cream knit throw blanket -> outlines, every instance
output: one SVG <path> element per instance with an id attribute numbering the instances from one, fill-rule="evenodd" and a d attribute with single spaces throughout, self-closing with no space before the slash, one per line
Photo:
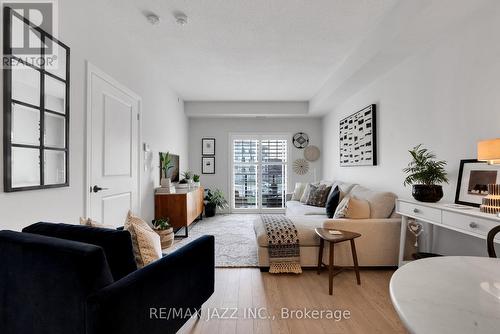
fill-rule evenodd
<path id="1" fill-rule="evenodd" d="M 303 273 L 300 264 L 300 251 L 297 230 L 291 220 L 283 215 L 261 215 L 261 218 L 267 233 L 268 239 L 268 247 L 270 267 L 269 273 L 294 273 L 298 274 Z"/>

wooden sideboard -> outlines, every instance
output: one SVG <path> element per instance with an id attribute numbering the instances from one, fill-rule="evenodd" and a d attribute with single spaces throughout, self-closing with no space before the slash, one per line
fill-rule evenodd
<path id="1" fill-rule="evenodd" d="M 155 219 L 169 219 L 171 224 L 175 232 L 185 227 L 185 235 L 182 237 L 188 237 L 188 227 L 197 219 L 202 217 L 204 206 L 204 189 L 201 187 L 192 189 L 181 192 L 178 189 L 178 192 L 173 194 L 165 194 L 159 193 L 155 194 Z"/>
<path id="2" fill-rule="evenodd" d="M 408 225 L 408 220 L 413 219 L 451 230 L 482 239 L 486 239 L 488 232 L 494 227 L 500 224 L 500 218 L 493 214 L 481 213 L 478 208 L 469 207 L 461 208 L 454 208 L 453 204 L 439 203 L 429 203 L 419 202 L 409 199 L 397 199 L 396 204 L 396 212 L 402 216 L 402 224 L 400 242 L 399 267 L 409 261 L 404 261 L 404 253 L 406 236 Z M 500 244 L 500 237 L 497 236 L 494 241 Z M 432 239 L 432 230 L 430 230 L 429 238 Z"/>

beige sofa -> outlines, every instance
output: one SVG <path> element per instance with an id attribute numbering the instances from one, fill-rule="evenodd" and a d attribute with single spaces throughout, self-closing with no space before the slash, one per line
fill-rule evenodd
<path id="1" fill-rule="evenodd" d="M 361 237 L 356 239 L 356 247 L 360 266 L 394 266 L 398 265 L 399 242 L 401 223 L 401 218 L 394 214 L 394 209 L 396 197 L 393 193 L 373 191 L 359 185 L 337 181 L 331 182 L 325 180 L 320 183 L 332 184 L 333 188 L 338 185 L 343 196 L 351 196 L 368 201 L 370 205 L 370 219 L 328 219 L 325 208 L 320 208 L 306 205 L 298 201 L 288 201 L 286 207 L 286 214 L 294 223 L 297 229 L 300 242 L 300 258 L 302 267 L 317 267 L 319 239 L 314 230 L 317 226 L 351 231 L 361 233 Z M 269 266 L 267 234 L 260 218 L 255 220 L 254 225 L 258 246 L 259 267 L 264 268 Z M 353 266 L 352 257 L 349 243 L 335 244 L 335 264 L 341 266 Z M 328 263 L 328 247 L 326 242 L 323 262 Z"/>

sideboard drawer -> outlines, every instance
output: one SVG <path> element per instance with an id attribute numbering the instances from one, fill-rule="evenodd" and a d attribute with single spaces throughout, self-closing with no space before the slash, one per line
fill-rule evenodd
<path id="1" fill-rule="evenodd" d="M 487 236 L 488 232 L 494 227 L 498 225 L 498 222 L 492 221 L 486 219 L 469 216 L 455 213 L 451 212 L 443 211 L 443 224 L 453 227 L 461 229 L 465 231 Z"/>
<path id="2" fill-rule="evenodd" d="M 412 203 L 403 202 L 399 202 L 399 212 L 403 215 L 416 218 L 417 219 L 423 219 L 438 223 L 441 223 L 441 210 L 425 206 Z"/>

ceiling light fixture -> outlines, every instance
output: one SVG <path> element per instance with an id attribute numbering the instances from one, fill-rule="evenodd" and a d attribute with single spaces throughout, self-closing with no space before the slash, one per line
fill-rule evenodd
<path id="1" fill-rule="evenodd" d="M 178 24 L 182 26 L 187 24 L 188 23 L 188 19 L 187 15 L 181 12 L 175 12 L 174 15 L 177 24 Z"/>
<path id="2" fill-rule="evenodd" d="M 157 15 L 152 13 L 147 15 L 146 16 L 147 20 L 153 25 L 158 25 L 160 21 L 160 17 Z"/>

